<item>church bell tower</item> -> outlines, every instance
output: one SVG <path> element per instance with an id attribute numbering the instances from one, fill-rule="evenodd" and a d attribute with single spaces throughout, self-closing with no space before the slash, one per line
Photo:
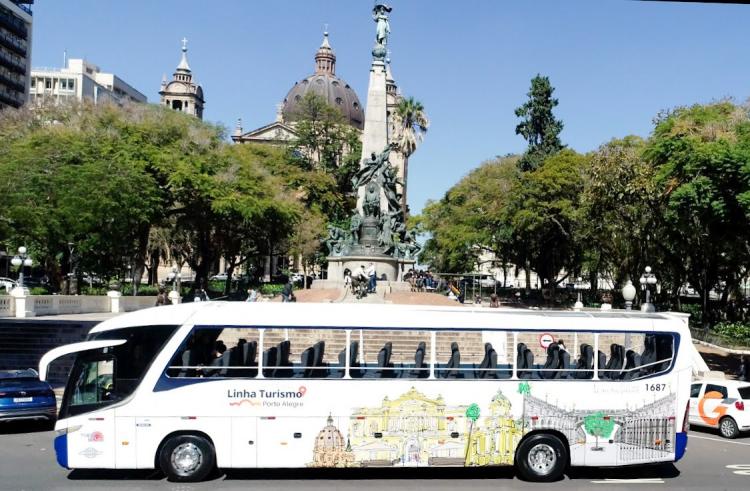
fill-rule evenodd
<path id="1" fill-rule="evenodd" d="M 193 81 L 193 76 L 187 58 L 187 39 L 182 39 L 182 54 L 180 62 L 173 75 L 173 79 L 168 84 L 165 78 L 162 81 L 160 93 L 160 104 L 165 105 L 175 110 L 187 113 L 201 119 L 203 115 L 204 102 L 203 90 L 201 86 Z"/>

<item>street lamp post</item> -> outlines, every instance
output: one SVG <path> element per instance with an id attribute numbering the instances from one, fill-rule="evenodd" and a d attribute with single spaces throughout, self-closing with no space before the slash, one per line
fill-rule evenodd
<path id="1" fill-rule="evenodd" d="M 655 286 L 657 282 L 657 279 L 650 266 L 646 266 L 644 272 L 641 276 L 639 281 L 641 285 L 641 289 L 645 292 L 645 301 L 641 307 L 641 311 L 646 312 L 655 312 L 655 306 L 651 302 L 651 288 Z"/>
<path id="2" fill-rule="evenodd" d="M 24 283 L 24 267 L 31 267 L 33 263 L 32 259 L 28 256 L 27 249 L 24 245 L 18 248 L 18 254 L 11 259 L 11 264 L 16 267 L 20 267 L 19 272 L 18 287 L 22 289 L 24 288 L 23 281 Z"/>
<path id="3" fill-rule="evenodd" d="M 575 287 L 577 291 L 577 300 L 575 304 L 574 305 L 574 310 L 579 310 L 583 309 L 582 296 L 581 292 L 582 282 L 582 278 L 578 277 L 576 281 Z"/>
<path id="4" fill-rule="evenodd" d="M 631 280 L 627 280 L 626 284 L 622 289 L 622 295 L 625 302 L 625 310 L 632 310 L 633 301 L 636 295 L 636 289 Z"/>
<path id="5" fill-rule="evenodd" d="M 177 267 L 173 267 L 172 270 L 173 275 L 172 282 L 173 280 L 172 290 L 168 295 L 170 300 L 173 305 L 180 303 L 181 295 L 181 275 L 180 271 Z"/>

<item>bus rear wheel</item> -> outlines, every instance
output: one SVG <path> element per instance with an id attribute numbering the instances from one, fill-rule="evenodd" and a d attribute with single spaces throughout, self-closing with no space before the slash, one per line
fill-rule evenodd
<path id="1" fill-rule="evenodd" d="M 530 436 L 521 442 L 516 452 L 515 465 L 520 477 L 524 480 L 535 482 L 549 482 L 558 480 L 562 477 L 567 465 L 568 457 L 568 452 L 566 447 L 558 437 L 551 434 L 541 433 Z"/>
<path id="2" fill-rule="evenodd" d="M 159 456 L 159 463 L 161 469 L 170 481 L 179 482 L 196 482 L 204 480 L 212 471 L 215 467 L 215 454 L 212 443 L 202 436 L 192 435 L 178 435 L 167 440 L 162 447 Z"/>

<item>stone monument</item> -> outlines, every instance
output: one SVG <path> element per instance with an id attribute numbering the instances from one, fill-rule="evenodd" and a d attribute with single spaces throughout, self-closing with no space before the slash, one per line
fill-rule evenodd
<path id="1" fill-rule="evenodd" d="M 406 284 L 398 285 L 403 279 L 404 273 L 413 267 L 420 249 L 415 240 L 415 232 L 406 230 L 404 205 L 400 191 L 404 187 L 397 177 L 397 171 L 388 159 L 395 147 L 394 142 L 389 142 L 386 89 L 387 81 L 386 56 L 390 28 L 388 15 L 393 9 L 380 1 L 376 1 L 372 13 L 376 26 L 375 44 L 372 50 L 372 62 L 370 72 L 362 147 L 362 157 L 359 170 L 352 180 L 353 188 L 357 190 L 357 207 L 353 212 L 348 231 L 329 225 L 329 235 L 326 241 L 329 253 L 328 262 L 328 286 L 343 285 L 345 270 L 356 271 L 362 265 L 375 264 L 379 281 L 384 277 L 393 286 L 406 288 Z"/>

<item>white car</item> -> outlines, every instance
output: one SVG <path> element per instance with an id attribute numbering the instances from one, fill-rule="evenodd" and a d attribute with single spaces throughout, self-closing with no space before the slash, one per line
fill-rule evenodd
<path id="1" fill-rule="evenodd" d="M 17 286 L 17 282 L 16 281 L 9 278 L 5 278 L 4 277 L 0 278 L 0 288 L 3 288 L 8 292 Z"/>
<path id="2" fill-rule="evenodd" d="M 714 380 L 708 379 L 694 382 L 691 387 L 689 410 L 689 422 L 694 425 L 714 428 L 718 428 L 721 435 L 727 438 L 736 438 L 741 432 L 750 430 L 750 382 L 718 379 Z"/>

